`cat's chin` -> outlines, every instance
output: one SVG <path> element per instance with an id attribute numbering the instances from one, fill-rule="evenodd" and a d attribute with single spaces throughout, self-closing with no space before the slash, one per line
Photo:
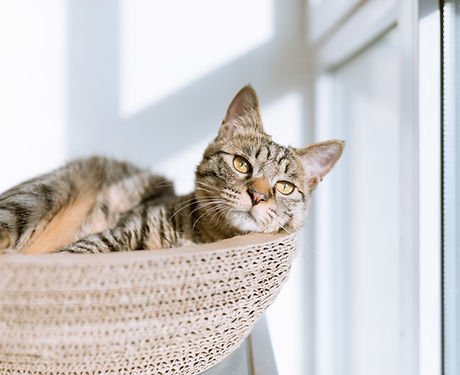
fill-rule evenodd
<path id="1" fill-rule="evenodd" d="M 228 217 L 229 223 L 235 228 L 244 233 L 249 232 L 264 232 L 264 226 L 251 211 L 233 211 Z"/>

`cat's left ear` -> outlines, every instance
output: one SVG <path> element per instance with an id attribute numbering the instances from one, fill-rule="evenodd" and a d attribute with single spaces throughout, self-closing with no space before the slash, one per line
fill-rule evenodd
<path id="1" fill-rule="evenodd" d="M 323 142 L 317 143 L 295 150 L 300 157 L 312 191 L 323 178 L 333 167 L 342 155 L 345 143 L 339 140 L 330 140 Z"/>
<path id="2" fill-rule="evenodd" d="M 263 127 L 260 114 L 259 103 L 257 95 L 252 86 L 248 85 L 240 90 L 233 99 L 228 109 L 219 131 L 219 136 L 230 140 L 236 132 L 244 132 L 249 129 L 263 132 Z"/>

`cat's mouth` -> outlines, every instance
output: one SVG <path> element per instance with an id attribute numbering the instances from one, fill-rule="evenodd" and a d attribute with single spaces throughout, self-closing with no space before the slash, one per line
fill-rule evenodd
<path id="1" fill-rule="evenodd" d="M 251 209 L 247 210 L 233 210 L 231 215 L 229 215 L 228 219 L 231 225 L 236 228 L 243 232 L 262 231 L 264 226 L 262 218 L 255 212 Z"/>
<path id="2" fill-rule="evenodd" d="M 256 216 L 253 212 L 251 208 L 250 210 L 246 211 L 244 211 L 244 212 L 250 220 L 251 220 L 257 223 L 259 222 Z"/>

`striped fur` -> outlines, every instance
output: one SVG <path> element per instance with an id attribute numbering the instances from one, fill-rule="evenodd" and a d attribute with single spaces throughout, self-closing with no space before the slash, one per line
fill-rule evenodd
<path id="1" fill-rule="evenodd" d="M 295 231 L 300 227 L 309 205 L 311 193 L 342 154 L 343 142 L 335 140 L 315 144 L 299 149 L 277 145 L 263 130 L 256 92 L 248 85 L 238 93 L 230 105 L 218 135 L 205 151 L 201 162 L 196 169 L 195 190 L 187 196 L 176 196 L 171 183 L 164 178 L 125 162 L 96 157 L 74 161 L 55 171 L 23 183 L 0 195 L 0 248 L 31 254 L 58 251 L 80 253 L 90 253 L 165 248 L 213 241 L 251 232 Z M 295 188 L 288 194 L 282 194 L 276 187 L 278 182 L 290 184 Z M 237 169 L 236 156 L 244 161 L 244 173 Z"/>

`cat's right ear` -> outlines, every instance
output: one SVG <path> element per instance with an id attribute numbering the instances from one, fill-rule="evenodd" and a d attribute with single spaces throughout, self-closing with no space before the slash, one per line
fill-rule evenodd
<path id="1" fill-rule="evenodd" d="M 264 132 L 260 114 L 259 103 L 257 95 L 254 89 L 249 84 L 240 90 L 233 99 L 228 109 L 219 131 L 219 137 L 227 139 L 231 139 L 235 133 L 243 132 L 249 128 L 253 130 Z"/>

